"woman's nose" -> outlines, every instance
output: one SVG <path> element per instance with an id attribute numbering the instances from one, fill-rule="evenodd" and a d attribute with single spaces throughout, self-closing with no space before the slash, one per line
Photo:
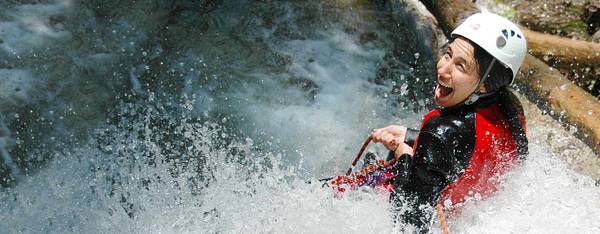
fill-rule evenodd
<path id="1" fill-rule="evenodd" d="M 438 66 L 437 72 L 439 76 L 445 80 L 449 79 L 450 77 L 450 68 L 449 64 L 451 63 L 446 62 L 448 63 L 443 63 Z"/>

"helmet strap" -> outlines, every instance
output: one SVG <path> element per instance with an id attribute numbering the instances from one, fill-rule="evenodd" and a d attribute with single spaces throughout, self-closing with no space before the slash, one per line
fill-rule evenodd
<path id="1" fill-rule="evenodd" d="M 495 58 L 492 58 L 492 60 L 488 66 L 483 76 L 478 82 L 476 86 L 474 91 L 472 93 L 466 100 L 464 103 L 466 105 L 470 105 L 476 102 L 479 98 L 488 96 L 492 94 L 493 94 L 493 92 L 489 93 L 481 94 L 478 90 L 481 84 L 484 83 L 488 76 L 496 60 Z"/>

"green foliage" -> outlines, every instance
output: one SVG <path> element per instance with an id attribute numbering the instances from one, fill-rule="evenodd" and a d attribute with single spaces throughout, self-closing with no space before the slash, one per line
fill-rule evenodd
<path id="1" fill-rule="evenodd" d="M 571 32 L 577 32 L 582 34 L 586 34 L 587 26 L 587 25 L 585 22 L 581 21 L 571 21 L 564 25 L 561 29 L 562 31 Z"/>
<path id="2" fill-rule="evenodd" d="M 516 9 L 512 8 L 504 8 L 499 14 L 505 17 L 514 22 L 518 22 L 518 12 Z M 496 0 L 499 1 L 501 0 Z"/>

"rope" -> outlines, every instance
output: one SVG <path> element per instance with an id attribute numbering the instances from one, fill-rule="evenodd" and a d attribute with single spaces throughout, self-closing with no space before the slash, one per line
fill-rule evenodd
<path id="1" fill-rule="evenodd" d="M 440 228 L 443 234 L 449 234 L 449 230 L 447 225 L 446 218 L 444 214 L 442 205 L 441 204 L 441 203 L 436 206 L 436 209 L 440 222 Z"/>
<path id="2" fill-rule="evenodd" d="M 393 159 L 388 161 L 379 162 L 374 165 L 370 165 L 365 168 L 359 172 L 352 174 L 355 176 L 362 174 L 366 174 L 374 171 L 380 168 L 395 164 L 397 159 Z M 437 214 L 440 221 L 440 228 L 443 234 L 449 234 L 449 229 L 447 223 L 446 218 L 444 214 L 442 205 L 438 204 L 436 207 Z M 346 174 L 347 176 L 351 174 L 354 167 L 360 159 L 364 151 L 369 144 L 373 140 L 370 135 L 364 142 L 361 148 L 353 161 L 352 160 L 351 166 L 348 170 Z M 318 181 L 329 181 L 335 177 L 330 178 L 322 179 Z"/>
<path id="3" fill-rule="evenodd" d="M 372 140 L 372 138 L 370 135 L 365 141 L 362 146 L 354 160 L 352 162 L 351 166 L 348 170 L 346 174 L 346 175 L 350 175 L 354 167 L 361 157 L 364 151 L 369 144 Z"/>

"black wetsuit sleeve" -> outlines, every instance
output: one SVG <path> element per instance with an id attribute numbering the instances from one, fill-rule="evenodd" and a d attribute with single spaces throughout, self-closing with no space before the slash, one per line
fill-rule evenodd
<path id="1" fill-rule="evenodd" d="M 397 212 L 398 217 L 403 223 L 413 225 L 422 232 L 426 232 L 435 206 L 443 189 L 453 182 L 462 174 L 470 159 L 474 141 L 474 134 L 456 126 L 440 124 L 436 126 L 425 126 L 419 135 L 418 144 L 413 156 L 407 155 L 400 156 L 397 166 L 397 175 L 392 182 L 397 187 L 391 196 L 395 207 L 404 207 L 409 209 L 403 212 Z M 470 134 L 473 139 L 464 139 Z"/>
<path id="2" fill-rule="evenodd" d="M 413 146 L 415 141 L 419 134 L 419 130 L 408 128 L 407 129 L 405 136 L 404 143 L 412 147 Z M 386 160 L 390 160 L 394 158 L 395 152 L 393 151 L 389 151 L 388 155 L 386 159 Z"/>
<path id="3" fill-rule="evenodd" d="M 518 156 L 521 161 L 525 159 L 528 154 L 528 140 L 526 136 L 525 129 L 525 118 L 522 105 L 515 95 L 510 91 L 505 89 L 500 92 L 499 108 L 500 107 L 505 115 L 509 125 L 510 130 L 517 147 Z"/>
<path id="4" fill-rule="evenodd" d="M 407 127 L 407 131 L 406 131 L 404 143 L 408 144 L 409 146 L 413 146 L 414 143 L 419 133 L 419 130 L 408 128 Z"/>

